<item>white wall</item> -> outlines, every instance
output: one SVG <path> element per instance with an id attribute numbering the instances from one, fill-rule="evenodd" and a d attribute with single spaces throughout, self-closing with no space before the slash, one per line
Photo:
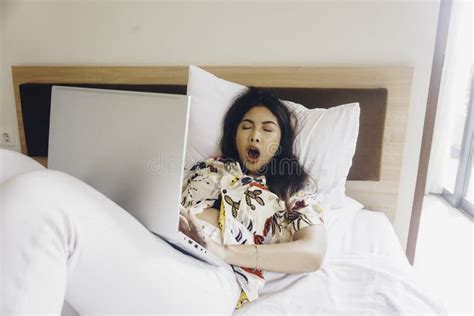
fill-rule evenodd
<path id="1" fill-rule="evenodd" d="M 406 144 L 400 184 L 399 210 L 395 222 L 395 228 L 403 246 L 406 244 L 416 178 L 438 15 L 439 1 L 318 1 L 179 1 L 75 1 L 18 0 L 7 3 L 3 42 L 5 46 L 1 74 L 0 125 L 17 128 L 10 66 L 15 65 L 290 65 L 372 65 L 377 66 L 400 65 L 414 67 L 414 74 Z"/>
<path id="2" fill-rule="evenodd" d="M 4 52 L 4 39 L 5 11 L 6 6 L 4 2 L 0 0 L 0 126 L 2 127 L 5 125 L 15 126 L 17 125 L 14 121 L 16 118 L 16 116 L 10 116 L 12 115 L 5 116 L 5 110 L 7 110 L 5 106 L 4 100 L 4 96 L 7 86 L 6 82 L 6 78 L 4 75 L 5 71 Z"/>
<path id="3" fill-rule="evenodd" d="M 3 62 L 2 58 L 3 54 L 3 41 L 4 25 L 5 17 L 4 19 L 5 3 L 2 1 L 0 1 L 0 67 L 3 66 Z"/>

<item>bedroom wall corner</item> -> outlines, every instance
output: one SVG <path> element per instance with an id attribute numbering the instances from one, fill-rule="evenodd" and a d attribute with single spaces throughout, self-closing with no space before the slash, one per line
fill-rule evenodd
<path id="1" fill-rule="evenodd" d="M 426 110 L 431 76 L 432 66 L 435 50 L 436 35 L 440 6 L 440 1 L 432 1 L 433 8 L 430 12 L 431 31 L 425 35 L 424 39 L 429 47 L 426 53 L 425 62 L 419 64 L 413 75 L 410 105 L 408 116 L 405 145 L 399 187 L 399 192 L 403 192 L 403 194 L 399 194 L 397 204 L 397 212 L 393 224 L 403 249 L 407 250 L 410 227 L 412 217 L 414 196 L 418 173 L 419 163 Z M 423 84 L 419 86 L 415 83 L 423 81 Z M 424 77 L 421 80 L 420 76 Z"/>
<path id="2" fill-rule="evenodd" d="M 18 127 L 15 104 L 13 94 L 13 88 L 11 76 L 11 67 L 7 61 L 7 59 L 9 48 L 6 40 L 8 32 L 8 11 L 13 2 L 12 0 L 1 0 L 0 3 L 0 128 L 6 128 L 12 130 L 13 134 L 14 144 L 13 146 L 4 146 L 0 144 L 0 148 L 2 148 L 19 152 L 21 151 L 20 147 Z"/>

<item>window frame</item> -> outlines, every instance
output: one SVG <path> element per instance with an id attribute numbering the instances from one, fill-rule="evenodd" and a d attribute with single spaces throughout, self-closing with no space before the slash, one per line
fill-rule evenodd
<path id="1" fill-rule="evenodd" d="M 467 191 L 469 188 L 469 181 L 474 175 L 471 174 L 474 151 L 474 115 L 473 111 L 474 87 L 473 67 L 471 67 L 471 81 L 469 93 L 469 99 L 463 133 L 463 137 L 461 147 L 455 183 L 454 192 L 451 192 L 445 188 L 443 188 L 442 197 L 450 203 L 454 207 L 459 209 L 463 213 L 472 221 L 474 221 L 474 204 L 465 198 Z M 472 187 L 474 188 L 474 183 Z"/>

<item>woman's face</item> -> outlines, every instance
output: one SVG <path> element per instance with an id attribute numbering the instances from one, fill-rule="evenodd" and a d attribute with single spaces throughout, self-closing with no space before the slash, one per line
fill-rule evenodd
<path id="1" fill-rule="evenodd" d="M 272 158 L 278 151 L 281 137 L 281 130 L 277 119 L 270 110 L 263 106 L 256 106 L 246 113 L 238 126 L 236 136 L 236 145 L 240 159 L 243 163 L 249 174 L 254 175 L 258 174 L 258 170 L 260 170 L 269 163 Z"/>

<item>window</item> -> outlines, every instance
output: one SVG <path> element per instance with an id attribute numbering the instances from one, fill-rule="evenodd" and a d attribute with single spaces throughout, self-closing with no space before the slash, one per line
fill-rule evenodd
<path id="1" fill-rule="evenodd" d="M 443 197 L 452 205 L 458 208 L 468 216 L 472 221 L 474 217 L 474 160 L 473 156 L 474 152 L 474 112 L 473 108 L 474 88 L 473 67 L 471 67 L 470 86 L 466 94 L 465 102 L 461 103 L 459 107 L 453 109 L 454 115 L 454 127 L 452 135 L 449 153 L 449 162 L 444 171 Z"/>

